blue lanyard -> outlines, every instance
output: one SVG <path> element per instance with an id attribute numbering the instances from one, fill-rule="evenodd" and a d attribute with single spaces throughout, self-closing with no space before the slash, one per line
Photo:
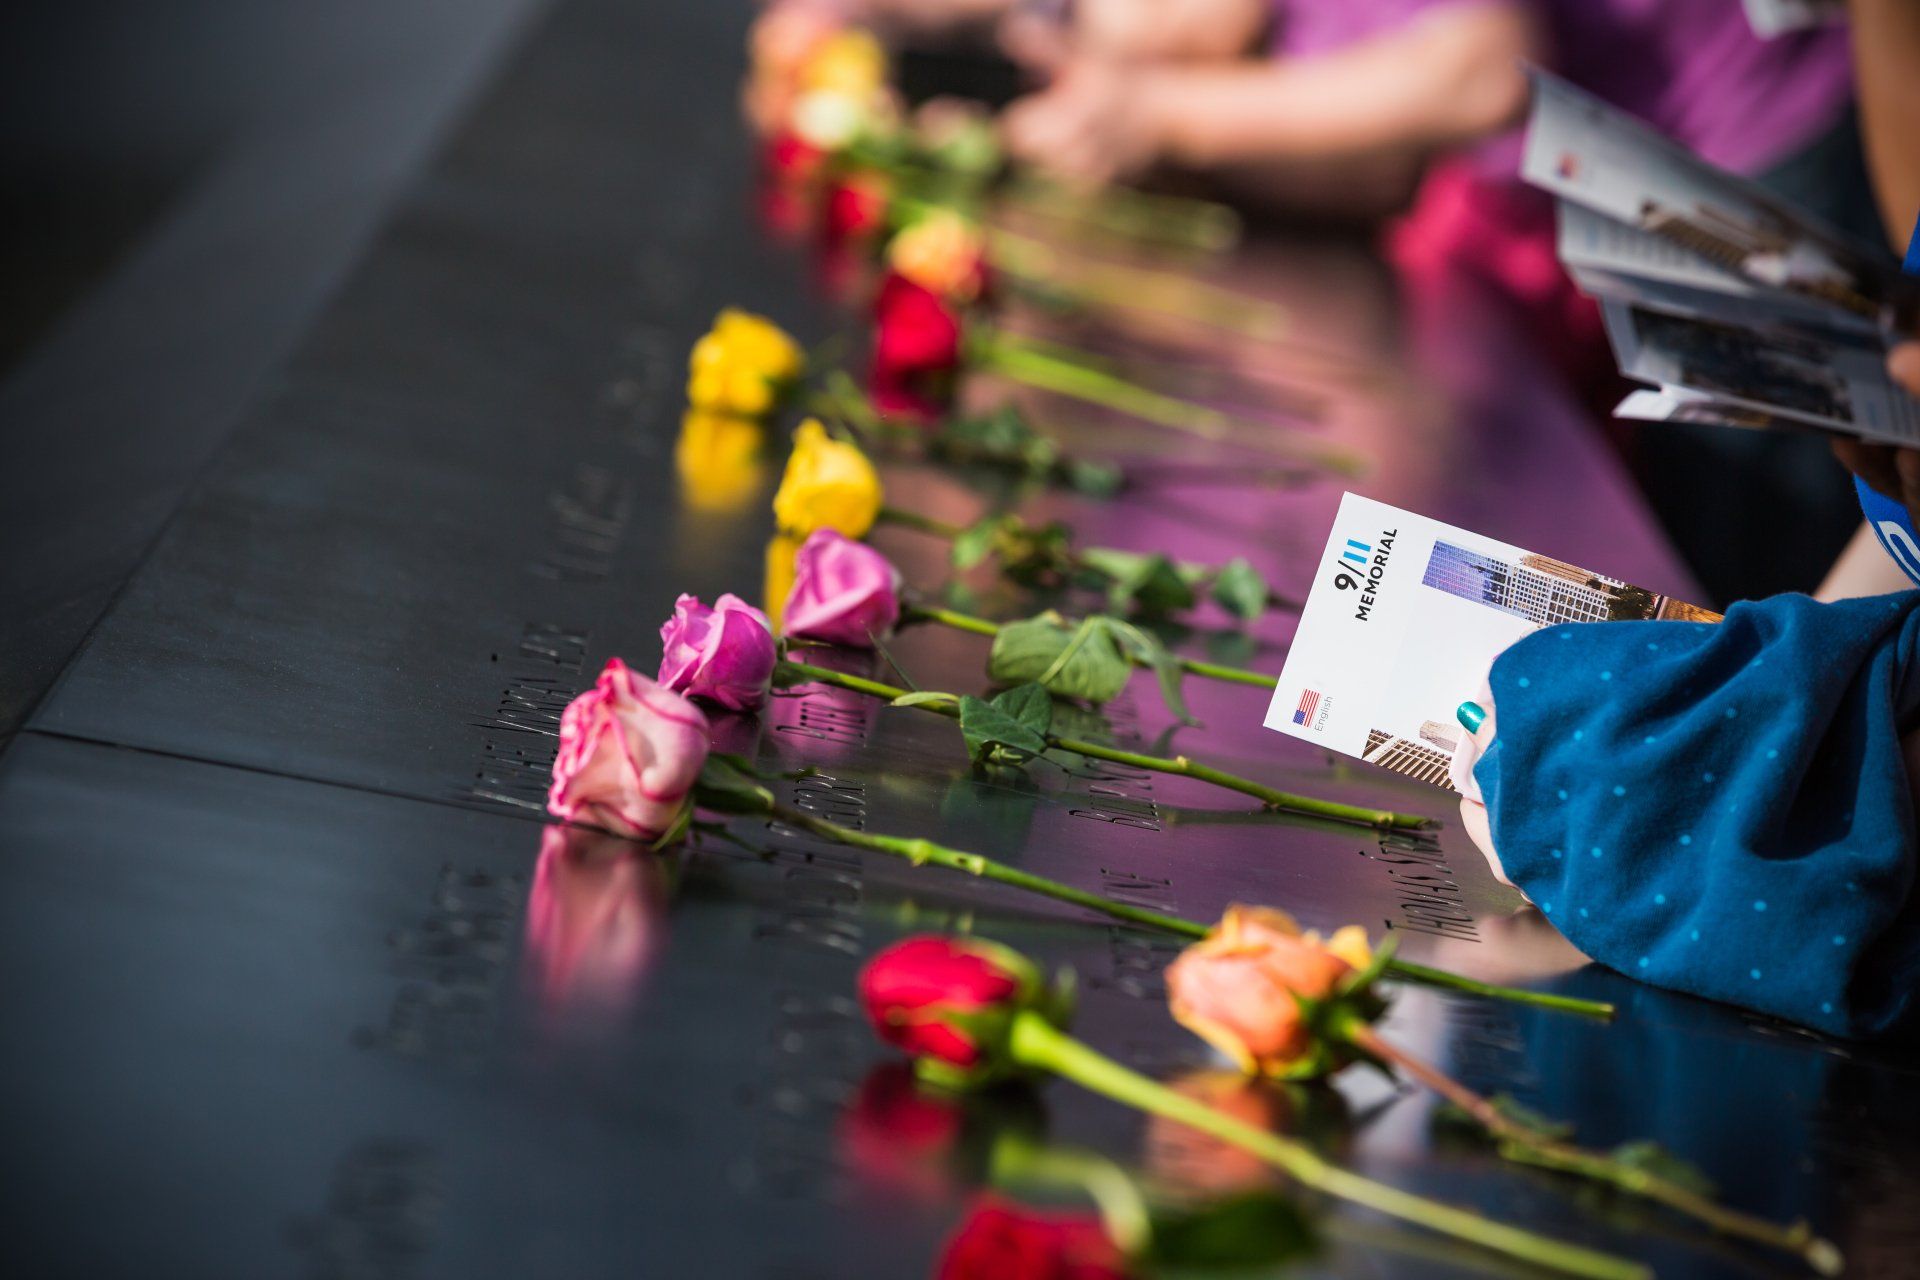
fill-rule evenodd
<path id="1" fill-rule="evenodd" d="M 1889 555 L 1916 584 L 1920 584 L 1920 538 L 1904 505 L 1875 491 L 1856 477 L 1856 490 L 1868 523 Z M 1920 223 L 1917 223 L 1903 262 L 1903 270 L 1909 274 L 1920 275 Z"/>

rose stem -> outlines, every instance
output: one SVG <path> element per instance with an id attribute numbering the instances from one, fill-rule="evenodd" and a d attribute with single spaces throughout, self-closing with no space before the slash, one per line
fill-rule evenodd
<path id="1" fill-rule="evenodd" d="M 882 506 L 878 518 L 883 521 L 921 532 L 950 541 L 957 539 L 966 532 L 965 527 L 901 508 L 890 506 Z"/>
<path id="2" fill-rule="evenodd" d="M 999 634 L 1002 625 L 988 620 L 933 606 L 910 604 L 903 609 L 903 620 L 921 620 L 934 622 L 960 630 L 991 637 Z M 1250 670 L 1185 658 L 1176 658 L 1181 670 L 1195 675 L 1224 681 L 1270 688 L 1277 687 L 1277 678 Z M 1134 665 L 1145 666 L 1138 658 L 1132 658 Z"/>
<path id="3" fill-rule="evenodd" d="M 1838 1275 L 1843 1261 L 1835 1244 L 1814 1235 L 1805 1220 L 1788 1227 L 1728 1208 L 1643 1168 L 1551 1138 L 1503 1113 L 1496 1105 L 1424 1061 L 1391 1043 L 1370 1026 L 1357 1023 L 1346 1028 L 1347 1039 L 1365 1052 L 1394 1065 L 1459 1108 L 1499 1141 L 1500 1154 L 1515 1161 L 1584 1176 L 1667 1206 L 1700 1221 L 1719 1232 L 1799 1256 L 1821 1275 Z"/>
<path id="4" fill-rule="evenodd" d="M 1048 880 L 1003 868 L 1009 875 L 973 871 L 972 860 L 994 867 L 1000 866 L 983 856 L 947 849 L 954 857 L 969 860 L 964 864 L 945 857 L 938 864 L 1029 888 L 1036 892 L 1084 906 L 1111 917 L 1144 924 L 1190 938 L 1204 938 L 1211 930 L 1202 923 L 1160 913 L 1140 910 Z M 1614 1004 L 1491 984 L 1394 958 L 1388 962 L 1388 971 L 1397 978 L 1483 997 L 1605 1020 L 1615 1016 Z M 904 843 L 939 850 L 940 846 L 923 841 L 903 841 L 885 837 L 871 837 L 810 816 L 807 821 L 790 823 L 842 843 L 897 854 Z M 901 692 L 862 678 L 825 672 L 832 682 L 855 691 L 890 698 Z M 787 660 L 787 666 L 811 677 L 818 669 Z M 921 704 L 925 709 L 949 716 L 954 712 L 937 704 Z M 872 839 L 884 840 L 882 844 L 865 843 Z"/>
<path id="5" fill-rule="evenodd" d="M 1155 757 L 1072 738 L 1046 735 L 1048 747 L 1146 770 L 1194 778 L 1257 798 L 1270 808 L 1295 811 L 1342 820 L 1364 826 L 1413 829 L 1429 826 L 1429 820 L 1420 816 L 1362 807 L 1293 794 L 1194 761 L 1186 757 Z M 783 658 L 784 666 L 797 675 L 892 701 L 909 695 L 907 690 Z M 922 703 L 915 706 L 954 718 L 959 714 L 952 706 Z"/>
<path id="6" fill-rule="evenodd" d="M 1639 1280 L 1652 1274 L 1647 1268 L 1630 1260 L 1548 1238 L 1379 1183 L 1328 1162 L 1302 1144 L 1242 1122 L 1184 1096 L 1104 1056 L 1056 1028 L 1036 1012 L 1023 1011 L 1015 1015 L 1010 1041 L 1011 1056 L 1020 1064 L 1058 1074 L 1094 1092 L 1220 1138 L 1280 1168 L 1299 1183 L 1323 1193 L 1500 1253 L 1589 1280 Z"/>
<path id="7" fill-rule="evenodd" d="M 979 854 L 943 846 L 925 839 L 878 835 L 849 828 L 777 801 L 766 811 L 778 821 L 835 842 L 903 859 L 916 866 L 930 864 L 1008 885 L 1090 909 L 1113 918 L 1195 938 L 1206 936 L 1206 927 L 1184 919 L 1125 904 L 1002 864 Z"/>
<path id="8" fill-rule="evenodd" d="M 1616 1010 L 1612 1003 L 1490 984 L 1455 973 L 1396 958 L 1389 962 L 1389 970 L 1394 976 L 1427 985 L 1559 1011 L 1610 1021 Z"/>
<path id="9" fill-rule="evenodd" d="M 978 345 L 984 368 L 1031 387 L 1134 415 L 1169 429 L 1215 441 L 1228 440 L 1239 426 L 1258 427 L 1213 409 L 1163 394 L 1124 380 L 1094 365 L 1079 363 L 1006 334 L 995 334 Z M 1275 446 L 1270 430 L 1255 440 L 1238 440 L 1243 447 L 1255 447 L 1278 456 L 1301 459 L 1342 474 L 1359 474 L 1363 465 L 1352 455 L 1340 450 Z"/>
<path id="10" fill-rule="evenodd" d="M 1024 280 L 1063 289 L 1068 295 L 1122 310 L 1143 310 L 1196 321 L 1265 341 L 1279 340 L 1290 326 L 1286 309 L 1253 296 L 1212 284 L 1189 273 L 1178 273 L 1079 258 L 1070 265 L 1049 244 L 997 225 L 986 231 L 993 264 Z"/>

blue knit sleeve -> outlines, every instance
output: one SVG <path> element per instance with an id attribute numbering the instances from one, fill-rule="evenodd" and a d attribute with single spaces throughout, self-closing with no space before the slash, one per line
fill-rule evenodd
<path id="1" fill-rule="evenodd" d="M 1920 712 L 1920 591 L 1906 593 L 1824 605 L 1797 594 L 1735 605 L 1722 623 L 1642 622 L 1563 625 L 1526 637 L 1499 657 L 1489 677 L 1497 711 L 1497 736 L 1474 770 L 1487 802 L 1496 849 L 1509 875 L 1568 938 L 1595 960 L 1647 982 L 1722 1000 L 1846 1036 L 1888 1031 L 1908 1014 L 1920 968 L 1920 912 L 1913 903 L 1916 825 L 1898 739 Z"/>

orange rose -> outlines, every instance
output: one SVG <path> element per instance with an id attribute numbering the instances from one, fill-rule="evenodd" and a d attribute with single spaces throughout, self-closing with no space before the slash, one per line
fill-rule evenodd
<path id="1" fill-rule="evenodd" d="M 1316 1046 L 1299 999 L 1322 1000 L 1332 995 L 1347 977 L 1367 965 L 1370 957 L 1363 929 L 1348 925 L 1326 940 L 1302 930 L 1290 916 L 1276 909 L 1234 905 L 1207 938 L 1189 947 L 1166 972 L 1171 1012 L 1176 1020 L 1235 1060 L 1248 1074 L 1295 1075 Z"/>

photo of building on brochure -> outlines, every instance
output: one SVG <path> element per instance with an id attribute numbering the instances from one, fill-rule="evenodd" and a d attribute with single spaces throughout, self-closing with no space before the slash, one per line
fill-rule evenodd
<path id="1" fill-rule="evenodd" d="M 1524 619 L 1541 628 L 1567 622 L 1671 620 L 1719 622 L 1721 614 L 1535 553 L 1508 560 L 1442 540 L 1436 541 L 1421 579 L 1422 586 Z M 1448 769 L 1463 730 L 1454 722 L 1434 719 L 1422 723 L 1417 741 L 1376 728 L 1369 731 L 1363 760 L 1430 784 L 1453 791 Z"/>

